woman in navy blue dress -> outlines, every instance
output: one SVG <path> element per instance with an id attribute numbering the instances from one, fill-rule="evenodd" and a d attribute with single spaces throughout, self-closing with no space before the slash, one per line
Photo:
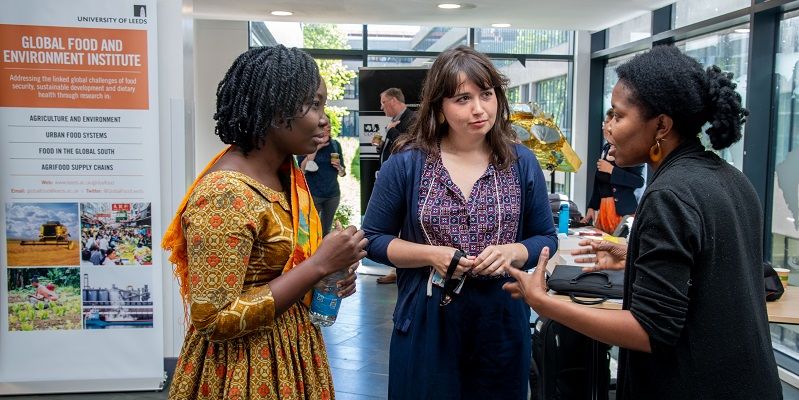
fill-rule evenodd
<path id="1" fill-rule="evenodd" d="M 500 75 L 486 56 L 463 46 L 443 52 L 435 61 L 425 80 L 418 118 L 407 135 L 399 139 L 395 149 L 400 149 L 381 168 L 362 226 L 369 240 L 368 257 L 397 268 L 398 299 L 395 311 L 389 366 L 389 399 L 526 399 L 530 364 L 529 307 L 501 290 L 509 279 L 503 268 L 527 269 L 535 264 L 535 256 L 546 246 L 554 252 L 557 245 L 543 174 L 532 152 L 516 143 L 509 121 L 509 107 L 505 93 L 507 79 Z"/>

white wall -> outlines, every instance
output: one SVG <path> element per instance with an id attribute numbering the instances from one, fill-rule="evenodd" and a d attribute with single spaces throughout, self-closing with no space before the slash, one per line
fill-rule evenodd
<path id="1" fill-rule="evenodd" d="M 183 15 L 193 4 L 193 0 L 158 0 L 159 116 L 161 178 L 162 228 L 167 228 L 189 185 L 193 180 L 196 174 L 223 145 L 214 134 L 214 122 L 212 118 L 215 108 L 215 97 L 216 87 L 234 58 L 247 49 L 247 23 L 239 21 L 224 21 L 194 20 Z M 164 357 L 178 357 L 185 334 L 184 310 L 177 282 L 173 275 L 173 269 L 166 252 L 163 257 L 164 337 Z"/>
<path id="2" fill-rule="evenodd" d="M 591 58 L 590 49 L 590 33 L 586 31 L 575 31 L 575 42 L 574 71 L 572 127 L 572 146 L 583 163 L 576 173 L 572 174 L 572 187 L 571 198 L 578 206 L 582 213 L 586 212 L 585 200 L 587 196 L 587 170 L 593 166 L 592 161 L 596 155 L 589 157 L 587 153 L 588 137 L 588 116 L 589 94 L 590 62 Z"/>
<path id="3" fill-rule="evenodd" d="M 218 84 L 236 57 L 248 49 L 249 38 L 248 23 L 243 21 L 195 20 L 194 30 L 195 74 L 194 84 L 195 90 L 195 142 L 194 163 L 195 173 L 201 171 L 212 157 L 220 151 L 224 146 L 214 132 L 215 122 L 212 118 L 216 108 L 216 91 Z"/>
<path id="4" fill-rule="evenodd" d="M 165 231 L 168 226 L 185 189 L 185 149 L 183 145 L 185 136 L 183 107 L 184 99 L 182 12 L 182 0 L 157 0 L 158 38 L 158 59 L 159 135 L 161 178 L 161 225 Z M 165 357 L 176 357 L 179 353 L 184 331 L 182 324 L 182 305 L 176 281 L 173 279 L 172 268 L 165 253 L 162 259 L 163 284 L 164 350 Z"/>

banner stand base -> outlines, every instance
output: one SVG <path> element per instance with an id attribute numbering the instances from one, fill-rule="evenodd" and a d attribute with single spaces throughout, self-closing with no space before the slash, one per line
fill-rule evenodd
<path id="1" fill-rule="evenodd" d="M 166 374 L 164 371 L 164 375 L 156 377 L 121 379 L 102 379 L 73 381 L 40 381 L 18 382 L 0 382 L 0 395 L 19 395 L 38 394 L 108 392 L 143 391 L 163 391 L 166 380 Z"/>

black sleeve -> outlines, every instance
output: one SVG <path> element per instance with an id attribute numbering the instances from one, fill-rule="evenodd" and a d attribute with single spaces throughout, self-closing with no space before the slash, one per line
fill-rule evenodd
<path id="1" fill-rule="evenodd" d="M 614 166 L 612 173 L 610 175 L 610 184 L 632 188 L 637 188 L 642 187 L 644 183 L 643 172 L 644 165 L 633 167 L 622 167 Z"/>
<path id="2" fill-rule="evenodd" d="M 632 293 L 630 303 L 630 311 L 648 334 L 653 351 L 668 351 L 675 346 L 683 329 L 688 311 L 690 278 L 696 255 L 701 247 L 702 220 L 699 212 L 681 199 L 670 190 L 658 190 L 648 194 L 639 219 L 635 222 L 636 228 L 635 238 L 638 249 L 637 257 L 632 262 L 631 268 L 635 269 L 635 280 L 631 284 Z"/>
<path id="3" fill-rule="evenodd" d="M 587 207 L 598 211 L 600 205 L 599 186 L 600 182 L 596 179 L 596 175 L 593 183 L 592 194 Z M 596 171 L 595 174 L 599 174 L 599 171 Z"/>

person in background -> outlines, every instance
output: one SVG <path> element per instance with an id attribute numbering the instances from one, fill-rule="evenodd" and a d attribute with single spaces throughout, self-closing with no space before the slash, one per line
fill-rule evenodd
<path id="1" fill-rule="evenodd" d="M 746 113 L 731 76 L 714 65 L 704 70 L 699 63 L 673 46 L 657 46 L 616 68 L 619 79 L 612 92 L 613 117 L 608 138 L 615 149 L 610 151 L 619 166 L 633 166 L 646 162 L 654 173 L 639 205 L 626 252 L 603 249 L 593 268 L 619 264 L 621 254 L 626 254 L 623 310 L 599 310 L 557 300 L 547 294 L 545 275 L 548 254 L 546 248 L 540 255 L 536 271 L 529 276 L 511 268 L 505 268 L 517 281 L 504 287 L 515 298 L 522 298 L 538 313 L 597 340 L 620 347 L 616 399 L 781 399 L 782 391 L 769 333 L 763 279 L 762 212 L 757 194 L 743 173 L 704 147 L 698 136 L 704 124 L 711 123 L 706 131 L 715 150 L 725 149 L 739 140 Z"/>
<path id="2" fill-rule="evenodd" d="M 94 244 L 90 249 L 90 257 L 89 261 L 94 265 L 101 265 L 104 263 L 105 259 L 104 253 L 100 250 L 97 244 Z"/>
<path id="3" fill-rule="evenodd" d="M 321 221 L 323 236 L 328 234 L 332 227 L 335 213 L 340 203 L 341 193 L 338 178 L 346 175 L 341 144 L 330 136 L 331 125 L 327 124 L 324 129 L 324 141 L 318 145 L 315 152 L 305 156 L 297 156 L 300 167 L 305 173 L 306 179 Z M 307 168 L 312 160 L 316 168 Z"/>
<path id="4" fill-rule="evenodd" d="M 414 111 L 407 108 L 403 92 L 398 88 L 389 88 L 381 93 L 380 98 L 381 109 L 387 117 L 391 117 L 391 121 L 386 127 L 385 137 L 381 140 L 374 140 L 373 144 L 376 145 L 380 158 L 380 165 L 382 166 L 392 154 L 397 138 L 408 131 L 416 116 Z"/>
<path id="5" fill-rule="evenodd" d="M 191 187 L 161 242 L 171 254 L 187 314 L 188 328 L 169 392 L 169 399 L 253 399 L 274 397 L 316 400 L 334 397 L 333 384 L 321 331 L 309 319 L 310 290 L 322 278 L 341 269 L 349 272 L 338 283 L 340 297 L 350 296 L 355 290 L 354 267 L 365 254 L 363 233 L 351 227 L 330 234 L 322 240 L 319 220 L 303 174 L 292 155 L 313 153 L 324 140 L 326 88 L 314 60 L 302 50 L 281 46 L 253 48 L 238 56 L 217 88 L 216 133 L 228 147 L 213 159 Z"/>
<path id="6" fill-rule="evenodd" d="M 391 118 L 391 122 L 386 126 L 386 132 L 385 139 L 381 140 L 373 140 L 373 144 L 377 146 L 377 150 L 380 155 L 380 165 L 382 166 L 388 159 L 394 150 L 394 145 L 399 137 L 407 132 L 416 118 L 416 113 L 412 110 L 408 109 L 405 103 L 405 98 L 403 92 L 398 88 L 389 88 L 382 92 L 380 96 L 381 109 L 387 116 Z M 386 284 L 395 283 L 397 279 L 396 270 L 391 270 L 388 274 L 377 278 L 377 284 Z"/>
<path id="7" fill-rule="evenodd" d="M 509 399 L 526 400 L 531 358 L 530 307 L 502 292 L 502 285 L 510 280 L 502 268 L 523 270 L 532 267 L 541 248 L 557 249 L 557 239 L 548 202 L 546 180 L 532 151 L 514 141 L 516 136 L 510 125 L 508 100 L 505 93 L 508 82 L 485 55 L 463 45 L 439 54 L 424 81 L 419 118 L 408 134 L 398 138 L 397 152 L 383 165 L 367 208 L 362 226 L 369 240 L 369 258 L 397 268 L 398 297 L 394 315 L 394 328 L 389 352 L 389 399 Z"/>
<path id="8" fill-rule="evenodd" d="M 59 298 L 58 294 L 55 291 L 55 286 L 51 284 L 51 288 L 41 284 L 38 277 L 33 277 L 31 280 L 31 284 L 34 289 L 34 294 L 30 296 L 32 296 L 32 302 L 44 301 L 46 305 L 51 301 L 57 301 Z"/>
<path id="9" fill-rule="evenodd" d="M 595 175 L 593 189 L 586 213 L 581 222 L 586 224 L 593 222 L 595 227 L 609 234 L 613 234 L 624 216 L 634 214 L 638 204 L 634 191 L 644 185 L 643 171 L 644 165 L 628 167 L 620 167 L 616 165 L 614 157 L 609 154 L 612 146 L 608 139 L 608 128 L 613 117 L 613 108 L 606 111 L 606 116 L 603 122 L 602 129 L 606 142 L 603 146 L 601 156 L 597 162 L 597 171 Z"/>

